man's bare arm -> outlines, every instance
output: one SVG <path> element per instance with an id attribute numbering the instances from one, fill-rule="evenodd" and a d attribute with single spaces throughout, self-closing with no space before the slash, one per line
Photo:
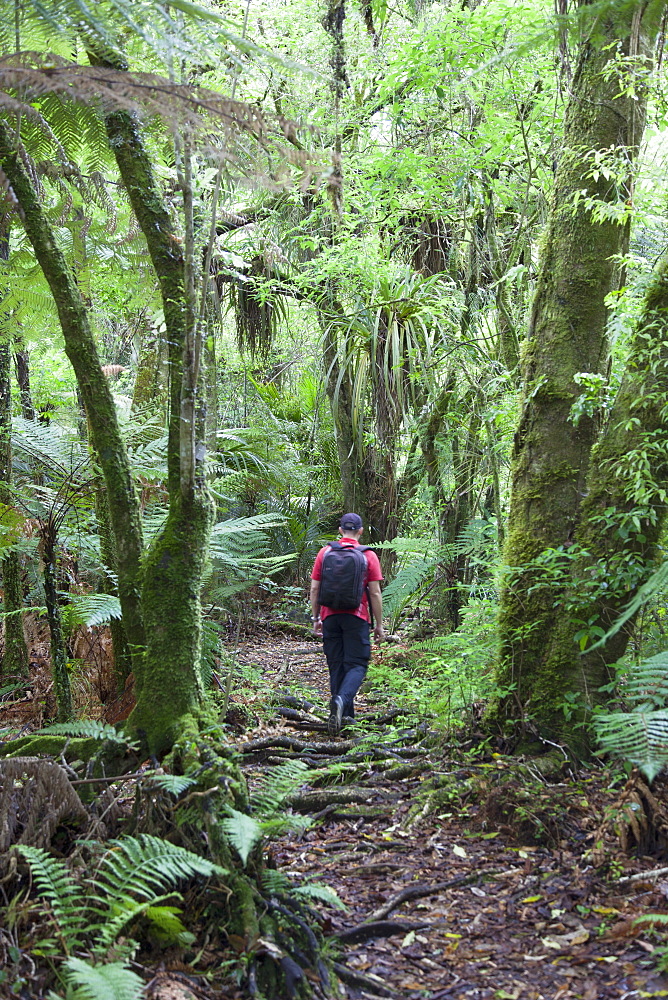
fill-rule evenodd
<path id="1" fill-rule="evenodd" d="M 368 586 L 369 596 L 374 619 L 374 636 L 377 641 L 381 641 L 385 639 L 385 633 L 382 621 L 382 594 L 379 581 L 369 581 Z"/>

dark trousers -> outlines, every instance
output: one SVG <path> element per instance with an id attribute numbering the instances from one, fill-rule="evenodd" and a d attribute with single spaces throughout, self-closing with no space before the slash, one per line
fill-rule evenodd
<path id="1" fill-rule="evenodd" d="M 329 669 L 331 697 L 339 696 L 343 702 L 343 716 L 354 718 L 354 698 L 365 677 L 370 657 L 371 648 L 370 639 L 370 626 L 367 621 L 355 615 L 346 613 L 339 613 L 326 616 L 322 623 L 323 645 Z"/>

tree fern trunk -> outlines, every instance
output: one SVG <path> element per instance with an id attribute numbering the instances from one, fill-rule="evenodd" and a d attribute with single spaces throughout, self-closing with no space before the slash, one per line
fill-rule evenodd
<path id="1" fill-rule="evenodd" d="M 56 535 L 54 525 L 49 521 L 40 528 L 40 541 L 43 570 L 43 581 L 49 630 L 51 663 L 57 709 L 57 722 L 69 722 L 73 717 L 70 681 L 63 635 L 62 621 L 56 583 L 55 550 Z"/>
<path id="2" fill-rule="evenodd" d="M 32 398 L 30 379 L 30 370 L 29 355 L 21 338 L 14 337 L 14 356 L 17 382 L 19 389 L 21 408 L 21 413 L 24 419 L 31 420 L 35 420 L 35 410 Z"/>
<path id="3" fill-rule="evenodd" d="M 2 561 L 2 575 L 3 581 L 5 621 L 5 646 L 1 670 L 3 677 L 27 675 L 29 667 L 29 658 L 25 638 L 21 610 L 23 606 L 23 592 L 19 554 L 11 551 Z M 7 487 L 11 484 L 12 464 L 11 432 L 12 428 L 11 371 L 11 337 L 8 329 L 4 329 L 0 343 L 0 502 L 11 505 L 13 500 Z M 9 261 L 9 226 L 5 224 L 0 227 L 0 260 Z M 0 321 L 4 317 L 0 312 Z"/>

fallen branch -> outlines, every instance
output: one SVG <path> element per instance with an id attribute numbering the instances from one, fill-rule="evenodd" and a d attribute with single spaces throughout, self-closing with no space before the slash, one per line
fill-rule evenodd
<path id="1" fill-rule="evenodd" d="M 476 872 L 471 874 L 462 876 L 444 882 L 436 883 L 430 886 L 412 886 L 401 891 L 391 898 L 369 916 L 365 922 L 371 923 L 383 920 L 395 909 L 404 902 L 427 897 L 457 886 L 469 884 L 478 881 L 483 873 Z"/>
<path id="2" fill-rule="evenodd" d="M 668 875 L 668 867 L 659 868 L 634 874 L 634 875 L 623 877 L 618 879 L 619 884 L 629 883 L 639 881 L 641 882 L 646 880 L 651 881 L 663 876 Z"/>
<path id="3" fill-rule="evenodd" d="M 310 743 L 290 737 L 275 735 L 248 742 L 240 745 L 239 749 L 244 754 L 249 754 L 266 749 L 275 748 L 281 748 L 296 751 L 305 751 L 311 754 L 334 754 L 338 756 L 355 747 L 360 741 L 356 740 L 322 743 Z"/>
<path id="4" fill-rule="evenodd" d="M 352 970 L 345 966 L 338 963 L 333 964 L 334 971 L 338 978 L 347 985 L 363 989 L 378 996 L 385 997 L 398 997 L 402 994 L 397 993 L 381 983 L 378 979 L 367 976 Z"/>
<path id="5" fill-rule="evenodd" d="M 370 793 L 367 788 L 330 788 L 305 792 L 291 796 L 286 803 L 293 809 L 300 812 L 309 812 L 321 810 L 332 804 L 365 803 L 369 801 Z"/>
<path id="6" fill-rule="evenodd" d="M 431 922 L 416 922 L 401 920 L 382 920 L 378 921 L 360 924 L 331 936 L 342 943 L 358 943 L 381 937 L 388 937 L 399 934 L 406 934 L 411 931 L 415 931 L 431 927 Z"/>

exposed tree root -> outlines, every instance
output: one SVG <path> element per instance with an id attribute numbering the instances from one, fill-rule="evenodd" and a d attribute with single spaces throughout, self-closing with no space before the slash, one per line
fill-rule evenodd
<path id="1" fill-rule="evenodd" d="M 370 793 L 367 788 L 343 788 L 337 787 L 311 791 L 292 796 L 288 801 L 288 805 L 293 809 L 299 812 L 311 812 L 321 810 L 332 804 L 353 803 L 365 803 L 369 801 Z"/>
<path id="2" fill-rule="evenodd" d="M 392 990 L 376 979 L 352 970 L 339 963 L 334 963 L 334 971 L 340 980 L 348 985 L 365 990 L 368 992 L 378 996 L 391 998 L 400 996 L 400 994 Z"/>
<path id="3" fill-rule="evenodd" d="M 399 934 L 405 934 L 411 931 L 422 930 L 433 925 L 429 922 L 414 922 L 403 920 L 381 920 L 372 922 L 366 922 L 359 924 L 340 932 L 333 936 L 337 940 L 342 943 L 357 943 L 381 937 L 388 937 Z"/>
<path id="4" fill-rule="evenodd" d="M 461 876 L 444 882 L 435 883 L 430 886 L 421 885 L 408 887 L 391 898 L 368 917 L 366 922 L 370 923 L 384 920 L 390 913 L 404 902 L 427 897 L 457 886 L 472 883 L 478 881 L 480 877 L 478 873 L 474 873 L 465 876 Z M 485 873 L 489 875 L 494 873 Z"/>

